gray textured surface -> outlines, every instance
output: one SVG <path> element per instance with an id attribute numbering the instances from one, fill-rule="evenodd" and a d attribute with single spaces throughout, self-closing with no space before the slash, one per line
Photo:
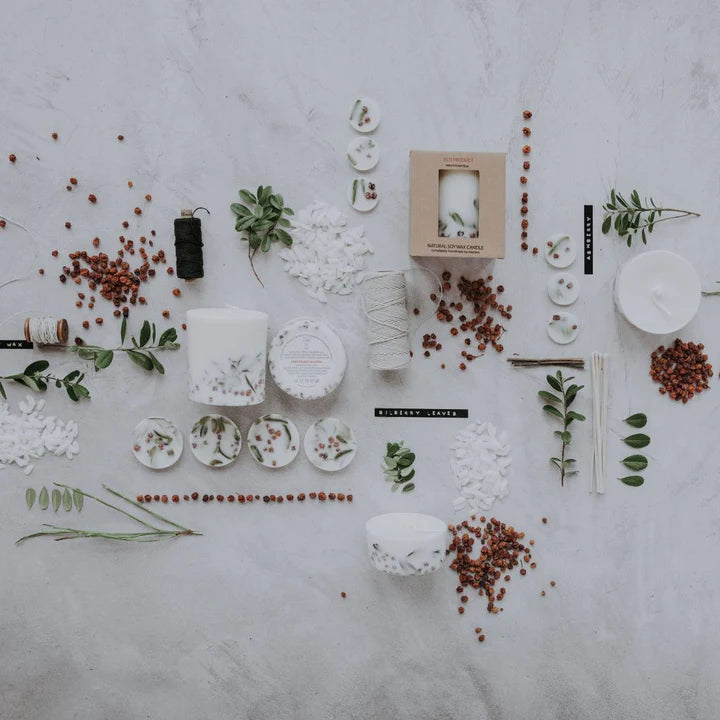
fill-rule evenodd
<path id="1" fill-rule="evenodd" d="M 183 308 L 229 302 L 270 311 L 273 329 L 300 313 L 322 315 L 336 326 L 352 356 L 347 380 L 330 402 L 306 406 L 270 391 L 262 411 L 286 411 L 303 431 L 314 416 L 330 411 L 354 424 L 362 452 L 345 474 L 328 480 L 303 458 L 274 476 L 260 470 L 246 454 L 228 471 L 209 472 L 187 452 L 173 471 L 157 476 L 137 465 L 126 444 L 135 421 L 154 412 L 175 418 L 185 431 L 202 409 L 184 399 L 184 352 L 169 360 L 165 379 L 149 378 L 120 360 L 89 383 L 94 399 L 78 407 L 51 391 L 47 408 L 81 423 L 81 455 L 71 463 L 40 460 L 31 479 L 36 486 L 62 479 L 96 490 L 103 480 L 126 491 L 350 489 L 357 495 L 353 506 L 172 508 L 173 516 L 206 532 L 205 537 L 147 546 L 38 542 L 15 548 L 11 542 L 43 520 L 23 506 L 25 479 L 15 468 L 0 473 L 0 717 L 15 720 L 87 718 L 508 718 L 710 718 L 718 705 L 718 581 L 713 560 L 718 539 L 717 444 L 714 440 L 718 387 L 683 408 L 662 400 L 647 379 L 647 352 L 655 343 L 618 320 L 610 297 L 614 271 L 630 250 L 598 237 L 597 275 L 584 281 L 577 312 L 585 326 L 572 354 L 604 348 L 613 354 L 608 468 L 615 474 L 622 418 L 631 410 L 648 412 L 653 440 L 647 485 L 637 491 L 611 482 L 606 498 L 588 497 L 583 477 L 562 490 L 546 462 L 552 439 L 534 398 L 542 376 L 510 370 L 498 356 L 478 361 L 466 375 L 417 362 L 393 381 L 365 369 L 363 322 L 353 297 L 318 306 L 285 277 L 277 258 L 258 262 L 266 290 L 252 279 L 226 207 L 239 187 L 271 181 L 297 210 L 317 198 L 342 206 L 350 173 L 343 156 L 350 134 L 345 115 L 356 93 L 365 92 L 382 102 L 381 161 L 374 175 L 383 194 L 378 210 L 363 221 L 376 248 L 375 267 L 407 267 L 407 152 L 410 148 L 500 150 L 508 148 L 508 258 L 493 267 L 516 311 L 504 344 L 509 352 L 540 355 L 556 350 L 545 337 L 547 269 L 518 250 L 519 113 L 533 108 L 531 215 L 536 240 L 562 229 L 580 235 L 582 203 L 600 204 L 613 183 L 702 211 L 703 218 L 667 227 L 652 238 L 656 247 L 680 249 L 699 269 L 706 287 L 717 279 L 719 68 L 717 47 L 720 13 L 715 2 L 670 3 L 286 2 L 265 2 L 16 2 L 0 38 L 0 212 L 27 223 L 38 238 L 47 275 L 0 290 L 2 319 L 18 310 L 53 311 L 79 323 L 70 290 L 59 286 L 49 250 L 82 248 L 98 232 L 111 248 L 122 222 L 145 191 L 154 197 L 145 219 L 170 249 L 171 220 L 183 206 L 208 205 L 214 214 L 205 219 L 207 279 L 175 301 L 169 297 L 170 279 L 162 276 L 148 291 L 153 316 L 169 305 L 178 324 Z M 453 577 L 445 569 L 428 578 L 399 581 L 375 573 L 364 554 L 364 519 L 382 510 L 415 509 L 449 517 L 453 491 L 445 448 L 462 422 L 370 420 L 376 403 L 463 406 L 506 429 L 515 448 L 511 495 L 493 513 L 536 537 L 539 568 L 533 576 L 511 582 L 503 614 L 489 619 L 480 603 L 458 618 Z M 376 470 L 382 443 L 392 436 L 420 449 L 417 490 L 410 498 L 391 495 Z M 684 337 L 706 342 L 714 360 L 719 348 L 716 300 L 708 299 Z M 2 276 L 25 272 L 24 236 L 4 230 Z M 577 434 L 582 471 L 590 471 L 588 426 Z M 23 353 L 2 353 L 0 371 L 11 372 L 24 362 Z M 105 308 L 106 324 L 91 337 L 111 343 L 117 330 Z M 89 507 L 81 517 L 89 525 L 116 521 Z M 483 625 L 489 640 L 480 648 L 471 628 Z M 245 432 L 253 411 L 232 412 Z M 538 591 L 552 577 L 559 585 L 543 600 Z M 82 180 L 77 192 L 63 190 L 71 174 Z M 101 198 L 94 208 L 84 200 L 89 191 Z M 22 327 L 17 317 L 0 334 Z"/>

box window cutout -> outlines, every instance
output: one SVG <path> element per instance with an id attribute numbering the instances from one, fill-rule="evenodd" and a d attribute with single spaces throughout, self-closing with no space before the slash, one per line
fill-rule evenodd
<path id="1" fill-rule="evenodd" d="M 479 170 L 450 170 L 440 169 L 439 173 L 438 186 L 438 236 L 446 238 L 478 238 L 479 215 L 478 204 Z"/>

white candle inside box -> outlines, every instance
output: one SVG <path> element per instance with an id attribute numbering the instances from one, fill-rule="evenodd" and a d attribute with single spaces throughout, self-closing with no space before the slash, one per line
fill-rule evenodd
<path id="1" fill-rule="evenodd" d="M 615 297 L 618 308 L 628 321 L 637 328 L 653 334 L 665 334 L 675 332 L 691 321 L 699 308 L 701 296 L 700 280 L 693 266 L 683 257 L 668 251 L 649 251 L 628 260 L 618 272 L 615 285 Z"/>
<path id="2" fill-rule="evenodd" d="M 371 560 L 378 570 L 392 574 L 405 576 L 430 573 L 439 568 L 444 561 L 448 538 L 447 524 L 436 517 L 415 513 L 389 513 L 371 518 L 366 524 L 367 544 Z"/>
<path id="3" fill-rule="evenodd" d="M 438 235 L 442 237 L 477 237 L 478 231 L 478 198 L 479 176 L 477 171 L 471 170 L 440 170 L 438 184 Z"/>
<path id="4" fill-rule="evenodd" d="M 263 402 L 265 394 L 265 371 L 267 348 L 268 317 L 265 313 L 235 308 L 202 308 L 187 311 L 188 382 L 189 398 L 195 402 L 213 405 L 234 406 L 254 405 Z"/>

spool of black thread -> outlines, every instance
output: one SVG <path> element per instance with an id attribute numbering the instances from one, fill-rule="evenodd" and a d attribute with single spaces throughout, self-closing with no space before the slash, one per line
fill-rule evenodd
<path id="1" fill-rule="evenodd" d="M 204 277 L 202 232 L 200 219 L 194 217 L 194 213 L 201 207 L 194 211 L 182 209 L 181 217 L 174 220 L 174 227 L 176 258 L 176 273 L 179 278 L 187 280 L 192 280 Z"/>

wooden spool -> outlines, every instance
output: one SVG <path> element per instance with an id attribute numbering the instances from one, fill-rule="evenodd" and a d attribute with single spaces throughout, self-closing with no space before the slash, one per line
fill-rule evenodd
<path id="1" fill-rule="evenodd" d="M 68 342 L 69 334 L 69 327 L 66 319 L 61 319 L 57 321 L 57 335 L 61 344 L 65 344 Z M 30 334 L 30 318 L 26 318 L 24 325 L 24 333 L 26 341 L 32 342 Z"/>

